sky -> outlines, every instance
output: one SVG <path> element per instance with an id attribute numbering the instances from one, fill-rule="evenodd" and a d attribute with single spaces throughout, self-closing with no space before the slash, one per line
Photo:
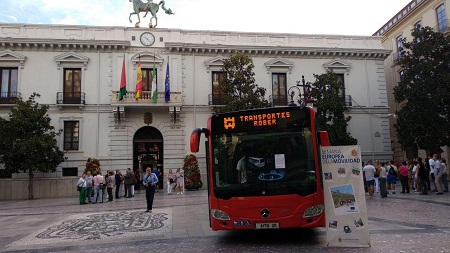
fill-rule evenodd
<path id="1" fill-rule="evenodd" d="M 158 28 L 175 28 L 193 30 L 209 30 L 251 32 L 314 34 L 359 35 L 371 36 L 391 18 L 412 0 L 378 0 L 374 1 L 362 0 L 279 0 L 275 1 L 253 0 L 230 0 L 226 1 L 212 0 L 165 0 L 165 8 L 171 8 L 175 15 L 167 15 L 161 9 L 158 13 Z M 132 16 L 132 24 L 128 19 L 130 14 L 133 10 L 133 3 L 127 0 L 0 0 L 0 23 L 53 24 L 132 27 L 137 21 L 137 15 Z M 141 27 L 148 27 L 150 14 L 144 19 L 141 13 Z"/>

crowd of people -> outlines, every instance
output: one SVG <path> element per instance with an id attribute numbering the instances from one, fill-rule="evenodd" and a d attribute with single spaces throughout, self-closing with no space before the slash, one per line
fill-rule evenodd
<path id="1" fill-rule="evenodd" d="M 380 192 L 381 197 L 386 198 L 388 193 L 396 194 L 395 188 L 398 179 L 401 184 L 401 189 L 400 193 L 410 193 L 411 190 L 425 196 L 430 192 L 434 192 L 438 195 L 442 195 L 449 190 L 447 178 L 448 173 L 448 169 L 445 158 L 440 158 L 437 154 L 429 155 L 427 159 L 422 159 L 421 157 L 410 160 L 404 161 L 399 165 L 393 161 L 382 162 L 380 163 L 376 161 L 374 165 L 371 160 L 367 161 L 367 165 L 363 167 L 364 182 L 366 190 L 371 198 L 373 198 L 374 194 Z"/>
<path id="2" fill-rule="evenodd" d="M 152 169 L 148 167 L 144 175 L 141 175 L 138 169 L 132 170 L 128 167 L 123 175 L 120 170 L 112 171 L 107 171 L 104 177 L 101 172 L 94 176 L 93 177 L 89 171 L 80 178 L 77 183 L 77 189 L 79 192 L 79 201 L 81 205 L 90 203 L 95 204 L 104 202 L 103 196 L 106 191 L 106 202 L 111 202 L 115 199 L 126 198 L 133 198 L 135 194 L 135 190 L 139 190 L 143 187 L 146 191 L 147 207 L 147 212 L 151 212 L 153 203 L 154 194 L 163 188 L 163 174 L 159 168 Z M 171 196 L 174 189 L 179 194 L 184 194 L 184 171 L 179 168 L 174 174 L 170 168 L 166 175 L 167 183 L 167 194 Z"/>

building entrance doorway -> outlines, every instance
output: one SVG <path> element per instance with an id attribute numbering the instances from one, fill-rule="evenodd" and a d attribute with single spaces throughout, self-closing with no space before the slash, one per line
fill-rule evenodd
<path id="1" fill-rule="evenodd" d="M 147 126 L 139 129 L 135 134 L 133 140 L 133 171 L 139 171 L 141 181 L 146 171 L 146 168 L 150 167 L 153 171 L 154 168 L 158 168 L 163 176 L 164 173 L 163 168 L 163 137 L 160 131 L 153 127 Z M 162 180 L 160 180 L 159 189 L 162 189 Z"/>

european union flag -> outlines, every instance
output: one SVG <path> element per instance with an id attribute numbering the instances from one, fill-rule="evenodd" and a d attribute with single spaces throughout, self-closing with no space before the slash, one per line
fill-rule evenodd
<path id="1" fill-rule="evenodd" d="M 169 72 L 170 74 L 169 67 L 169 63 L 167 62 L 166 74 L 165 83 L 165 101 L 166 103 L 170 101 L 170 81 Z"/>

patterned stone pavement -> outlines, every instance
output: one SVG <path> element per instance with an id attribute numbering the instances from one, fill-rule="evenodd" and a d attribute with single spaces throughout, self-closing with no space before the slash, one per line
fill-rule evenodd
<path id="1" fill-rule="evenodd" d="M 161 234 L 165 234 L 172 230 L 172 217 L 170 209 L 158 209 L 158 212 L 148 213 L 141 211 L 129 211 L 113 212 L 82 214 L 72 215 L 42 230 L 36 232 L 26 237 L 7 246 L 10 247 L 28 245 L 76 242 L 88 240 L 99 240 L 106 239 L 110 237 L 118 238 L 135 237 L 146 237 Z"/>
<path id="2" fill-rule="evenodd" d="M 414 193 L 390 195 L 385 200 L 377 196 L 373 199 L 367 198 L 367 207 L 369 219 L 369 228 L 372 248 L 340 249 L 325 247 L 325 229 L 265 231 L 250 231 L 242 232 L 212 231 L 209 227 L 206 191 L 202 190 L 181 195 L 168 195 L 161 192 L 156 194 L 154 213 L 145 213 L 145 197 L 143 193 L 137 193 L 135 198 L 114 200 L 113 202 L 93 205 L 77 205 L 76 198 L 0 202 L 0 251 L 9 252 L 183 252 L 238 252 L 337 252 L 342 250 L 349 252 L 450 252 L 450 194 L 422 196 Z"/>

